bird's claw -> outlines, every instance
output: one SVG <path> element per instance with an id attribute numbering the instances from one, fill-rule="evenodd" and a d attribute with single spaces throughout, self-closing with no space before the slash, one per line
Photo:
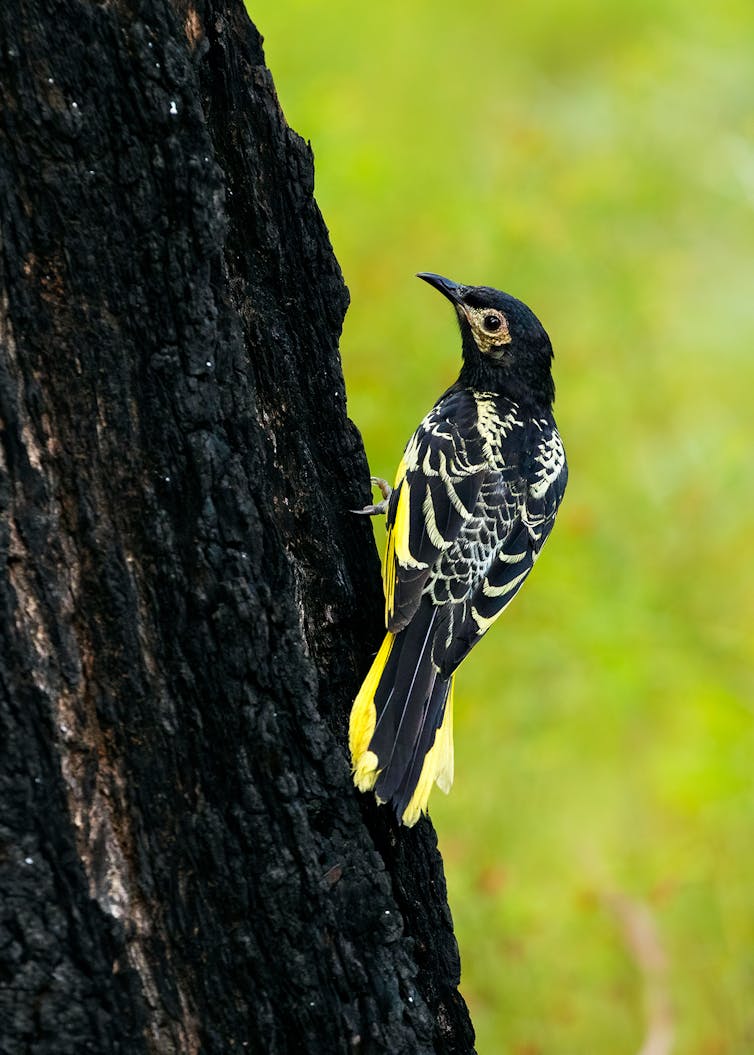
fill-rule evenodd
<path id="1" fill-rule="evenodd" d="M 361 509 L 349 511 L 355 514 L 373 516 L 386 514 L 389 500 L 392 489 L 386 480 L 376 477 L 371 477 L 371 483 L 378 488 L 383 496 L 383 500 L 379 503 L 367 505 Z"/>
<path id="2" fill-rule="evenodd" d="M 371 476 L 371 481 L 372 485 L 377 487 L 380 491 L 385 501 L 389 500 L 390 496 L 392 492 L 392 488 L 387 481 L 382 478 Z"/>

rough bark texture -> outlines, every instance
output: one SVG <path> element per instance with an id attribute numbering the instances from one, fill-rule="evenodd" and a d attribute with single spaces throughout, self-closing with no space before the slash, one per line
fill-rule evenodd
<path id="1" fill-rule="evenodd" d="M 369 499 L 368 472 L 360 437 L 347 419 L 337 344 L 348 297 L 313 196 L 311 151 L 284 123 L 255 30 L 238 0 L 190 4 L 183 0 L 4 0 L 0 10 L 0 220 L 0 556 L 0 1051 L 5 1055 L 106 1053 L 471 1052 L 474 1036 L 457 988 L 459 965 L 434 833 L 428 821 L 407 832 L 351 787 L 346 750 L 347 708 L 382 634 L 378 564 L 368 525 L 346 513 Z"/>

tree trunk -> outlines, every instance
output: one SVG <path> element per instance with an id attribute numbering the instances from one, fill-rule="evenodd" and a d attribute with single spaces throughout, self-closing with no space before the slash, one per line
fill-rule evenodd
<path id="1" fill-rule="evenodd" d="M 347 710 L 383 632 L 378 560 L 367 524 L 347 512 L 369 500 L 368 470 L 359 434 L 348 420 L 337 343 L 348 296 L 313 197 L 312 153 L 284 123 L 256 33 L 238 0 L 64 0 L 4 0 L 1 9 L 0 215 L 3 223 L 0 262 L 0 626 L 0 1051 L 5 1055 L 107 1053 L 471 1053 L 472 1028 L 457 989 L 459 964 L 434 832 L 427 820 L 406 831 L 351 786 L 346 745 Z"/>

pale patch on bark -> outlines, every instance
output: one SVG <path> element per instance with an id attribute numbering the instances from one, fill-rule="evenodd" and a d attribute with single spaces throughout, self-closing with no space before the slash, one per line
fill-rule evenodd
<path id="1" fill-rule="evenodd" d="M 203 34 L 203 28 L 197 12 L 195 8 L 190 6 L 187 12 L 184 25 L 184 29 L 192 49 L 196 47 Z"/>

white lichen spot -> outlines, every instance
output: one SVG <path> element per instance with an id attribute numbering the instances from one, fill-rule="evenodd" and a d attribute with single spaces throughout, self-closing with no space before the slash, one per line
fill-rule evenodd
<path id="1" fill-rule="evenodd" d="M 173 100 L 171 100 L 170 109 L 170 111 L 169 111 L 171 115 L 175 115 L 178 113 L 177 106 L 176 102 Z"/>
<path id="2" fill-rule="evenodd" d="M 25 857 L 27 858 L 24 858 L 24 863 L 27 865 L 32 865 L 33 863 L 33 858 L 29 857 Z"/>
<path id="3" fill-rule="evenodd" d="M 54 80 L 52 77 L 48 77 L 47 81 L 50 85 L 54 84 Z"/>

